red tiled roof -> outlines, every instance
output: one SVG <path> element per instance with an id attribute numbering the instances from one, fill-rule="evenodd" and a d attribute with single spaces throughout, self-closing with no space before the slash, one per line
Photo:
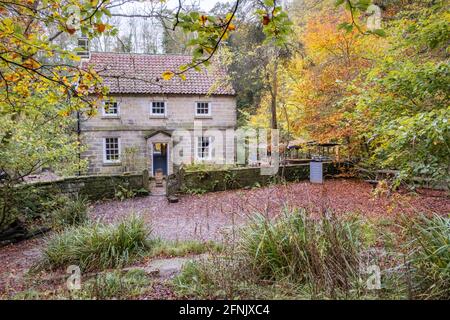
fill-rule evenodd
<path id="1" fill-rule="evenodd" d="M 235 95 L 234 90 L 226 79 L 226 72 L 225 68 L 219 67 L 217 65 L 207 69 L 203 67 L 201 72 L 190 70 L 185 73 L 186 77 L 184 81 L 175 75 L 171 80 L 161 80 L 162 73 L 166 71 L 177 71 L 180 66 L 191 62 L 192 57 L 184 55 L 154 55 L 122 53 L 114 53 L 92 52 L 89 62 L 104 80 L 104 84 L 110 88 L 110 93 L 115 94 L 123 93 L 146 94 L 189 94 L 202 95 L 206 94 L 223 95 Z"/>

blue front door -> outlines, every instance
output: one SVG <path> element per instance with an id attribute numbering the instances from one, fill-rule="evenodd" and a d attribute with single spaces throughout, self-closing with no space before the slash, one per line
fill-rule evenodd
<path id="1" fill-rule="evenodd" d="M 160 169 L 162 170 L 164 175 L 167 176 L 167 144 L 165 143 L 154 143 L 153 146 L 153 174 L 154 176 L 156 172 L 159 168 Z"/>

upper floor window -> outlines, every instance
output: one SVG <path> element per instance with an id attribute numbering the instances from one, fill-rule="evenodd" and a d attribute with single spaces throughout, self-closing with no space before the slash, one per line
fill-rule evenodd
<path id="1" fill-rule="evenodd" d="M 105 163 L 112 163 L 119 162 L 120 160 L 120 139 L 117 137 L 107 137 L 109 138 L 104 138 L 104 159 L 103 159 Z"/>
<path id="2" fill-rule="evenodd" d="M 211 151 L 212 143 L 212 137 L 202 136 L 198 137 L 197 144 L 197 158 L 202 160 L 206 160 L 211 159 L 212 149 Z"/>
<path id="3" fill-rule="evenodd" d="M 162 116 L 164 116 L 166 113 L 166 107 L 165 102 L 152 102 L 151 111 L 151 115 Z"/>
<path id="4" fill-rule="evenodd" d="M 102 115 L 105 116 L 110 116 L 115 117 L 119 116 L 119 106 L 117 102 L 109 101 L 105 101 L 103 107 Z"/>
<path id="5" fill-rule="evenodd" d="M 196 116 L 207 116 L 211 115 L 211 111 L 210 104 L 209 102 L 197 102 L 196 105 L 196 110 L 195 112 Z"/>

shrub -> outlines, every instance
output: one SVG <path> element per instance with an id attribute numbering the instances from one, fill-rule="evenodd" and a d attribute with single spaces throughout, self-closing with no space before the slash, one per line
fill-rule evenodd
<path id="1" fill-rule="evenodd" d="M 130 199 L 135 197 L 137 193 L 127 185 L 126 186 L 118 185 L 117 186 L 115 192 L 115 199 L 122 201 L 127 200 L 125 199 Z"/>
<path id="2" fill-rule="evenodd" d="M 136 256 L 143 253 L 149 246 L 147 239 L 149 233 L 142 218 L 131 217 L 116 225 L 106 225 L 99 223 L 93 223 L 67 229 L 49 239 L 42 253 L 43 257 L 41 267 L 57 268 L 72 265 L 77 265 L 84 271 L 88 271 L 98 269 L 113 268 L 120 267 L 130 262 Z"/>
<path id="3" fill-rule="evenodd" d="M 424 299 L 450 299 L 450 216 L 444 217 L 437 215 L 430 217 L 422 216 L 416 218 L 407 225 L 409 240 L 406 245 L 408 253 L 408 260 L 410 268 L 413 293 L 417 298 Z"/>
<path id="4" fill-rule="evenodd" d="M 0 232 L 4 229 L 8 228 L 14 221 L 19 220 L 26 223 L 41 217 L 46 211 L 46 203 L 52 198 L 51 193 L 31 186 L 18 187 L 0 186 Z"/>
<path id="5" fill-rule="evenodd" d="M 61 229 L 70 226 L 75 226 L 80 225 L 88 221 L 88 216 L 87 212 L 88 206 L 88 201 L 85 199 L 80 197 L 72 198 L 65 196 L 59 196 L 51 200 L 47 205 L 51 210 L 50 214 L 50 218 L 52 222 L 53 227 L 57 229 Z"/>

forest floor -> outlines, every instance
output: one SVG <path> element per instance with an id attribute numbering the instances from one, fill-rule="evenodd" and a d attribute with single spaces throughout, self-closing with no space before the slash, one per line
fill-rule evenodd
<path id="1" fill-rule="evenodd" d="M 181 197 L 178 203 L 169 204 L 165 196 L 155 195 L 121 201 L 105 201 L 92 204 L 90 208 L 90 218 L 106 222 L 115 222 L 131 214 L 143 216 L 152 228 L 152 234 L 165 240 L 192 240 L 221 242 L 225 237 L 228 241 L 235 236 L 237 229 L 257 212 L 274 218 L 282 209 L 305 208 L 318 214 L 324 210 L 331 210 L 337 214 L 350 213 L 358 214 L 372 218 L 387 218 L 402 214 L 433 213 L 446 214 L 450 213 L 450 201 L 445 191 L 420 190 L 416 193 L 398 192 L 391 194 L 376 195 L 369 184 L 358 180 L 341 180 L 330 180 L 322 185 L 315 185 L 308 182 L 292 183 L 245 190 L 235 190 L 197 195 L 186 195 Z M 11 292 L 19 292 L 27 289 L 34 280 L 30 280 L 27 272 L 40 259 L 40 251 L 45 243 L 45 238 L 38 238 L 0 248 L 0 298 L 11 296 Z M 140 298 L 147 299 L 158 298 L 176 298 L 170 288 L 164 285 L 164 281 L 156 281 L 154 290 Z M 50 281 L 43 286 L 51 289 L 55 285 Z M 65 282 L 56 275 L 59 285 Z M 51 274 L 46 276 L 52 278 Z"/>

